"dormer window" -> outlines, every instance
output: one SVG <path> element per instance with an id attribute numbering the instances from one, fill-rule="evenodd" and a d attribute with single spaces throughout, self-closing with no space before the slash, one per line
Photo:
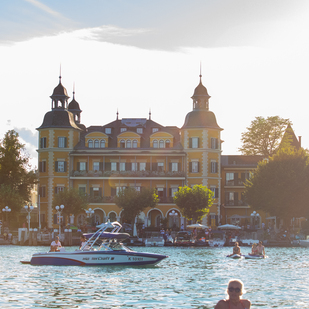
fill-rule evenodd
<path id="1" fill-rule="evenodd" d="M 127 128 L 122 128 L 121 127 L 120 132 L 124 132 L 127 131 Z"/>
<path id="2" fill-rule="evenodd" d="M 137 128 L 136 132 L 140 134 L 144 133 L 143 132 L 143 128 Z"/>
<path id="3" fill-rule="evenodd" d="M 111 128 L 105 128 L 105 133 L 107 134 L 111 134 Z"/>
<path id="4" fill-rule="evenodd" d="M 152 128 L 152 133 L 158 132 L 160 130 L 157 128 Z"/>

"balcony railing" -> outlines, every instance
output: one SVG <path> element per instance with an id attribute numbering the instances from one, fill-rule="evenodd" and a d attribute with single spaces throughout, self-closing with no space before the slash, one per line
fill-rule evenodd
<path id="1" fill-rule="evenodd" d="M 225 205 L 228 206 L 248 206 L 248 203 L 247 203 L 242 200 L 235 201 L 233 200 L 229 200 L 225 202 Z"/>
<path id="2" fill-rule="evenodd" d="M 230 180 L 226 181 L 226 184 L 224 185 L 229 186 L 244 186 L 244 182 L 246 182 L 240 179 L 235 179 L 237 180 Z"/>
<path id="3" fill-rule="evenodd" d="M 114 196 L 88 196 L 88 203 L 114 203 Z M 173 197 L 159 197 L 159 203 L 173 203 Z"/>
<path id="4" fill-rule="evenodd" d="M 86 171 L 80 171 L 74 170 L 70 173 L 72 177 L 185 177 L 185 172 L 181 171 L 174 172 L 166 171 L 90 171 L 92 170 Z"/>

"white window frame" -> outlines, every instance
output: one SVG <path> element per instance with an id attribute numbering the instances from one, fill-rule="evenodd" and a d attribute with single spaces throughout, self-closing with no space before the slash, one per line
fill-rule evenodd
<path id="1" fill-rule="evenodd" d="M 178 172 L 178 162 L 172 162 L 172 172 Z"/>
<path id="2" fill-rule="evenodd" d="M 64 137 L 58 137 L 58 148 L 65 148 L 65 142 L 66 138 Z"/>
<path id="3" fill-rule="evenodd" d="M 197 137 L 192 137 L 192 148 L 193 148 L 197 149 L 199 145 L 198 146 L 199 138 Z"/>
<path id="4" fill-rule="evenodd" d="M 191 172 L 194 173 L 198 173 L 199 172 L 198 168 L 199 170 L 199 162 L 197 161 L 192 161 L 191 164 L 192 164 L 192 168 Z"/>
<path id="5" fill-rule="evenodd" d="M 143 134 L 143 128 L 137 128 L 136 132 L 140 134 Z"/>
<path id="6" fill-rule="evenodd" d="M 111 134 L 111 128 L 105 128 L 105 134 Z"/>

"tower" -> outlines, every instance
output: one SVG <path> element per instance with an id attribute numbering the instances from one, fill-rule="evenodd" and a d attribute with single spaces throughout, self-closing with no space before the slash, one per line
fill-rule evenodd
<path id="1" fill-rule="evenodd" d="M 66 89 L 62 84 L 60 75 L 59 83 L 55 88 L 50 98 L 52 99 L 51 110 L 45 114 L 42 125 L 37 128 L 39 135 L 38 159 L 39 173 L 39 189 L 38 193 L 40 197 L 41 217 L 41 222 L 47 222 L 47 227 L 51 228 L 57 218 L 53 213 L 52 205 L 53 197 L 56 193 L 63 190 L 69 186 L 69 175 L 70 153 L 79 140 L 80 133 L 83 129 L 83 125 L 80 125 L 80 112 L 79 105 L 75 100 L 73 94 L 73 101 L 69 104 L 70 110 L 68 110 L 68 101 L 69 97 Z"/>
<path id="2" fill-rule="evenodd" d="M 220 174 L 221 152 L 221 132 L 223 129 L 218 126 L 214 113 L 209 110 L 209 101 L 210 97 L 206 88 L 202 82 L 202 75 L 200 74 L 200 81 L 198 85 L 195 89 L 192 97 L 193 103 L 193 110 L 186 115 L 185 122 L 181 129 L 181 136 L 182 144 L 186 153 L 186 165 L 187 185 L 191 187 L 194 185 L 199 184 L 206 186 L 214 192 L 215 202 L 209 212 L 210 218 L 206 224 L 216 225 L 218 223 L 220 214 Z"/>

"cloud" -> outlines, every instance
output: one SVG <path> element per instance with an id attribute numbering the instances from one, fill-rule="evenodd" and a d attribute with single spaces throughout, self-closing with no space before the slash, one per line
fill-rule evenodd
<path id="1" fill-rule="evenodd" d="M 55 17 L 61 18 L 65 18 L 58 12 L 53 10 L 49 7 L 47 5 L 43 4 L 40 2 L 36 0 L 23 0 L 31 4 L 45 12 Z"/>

